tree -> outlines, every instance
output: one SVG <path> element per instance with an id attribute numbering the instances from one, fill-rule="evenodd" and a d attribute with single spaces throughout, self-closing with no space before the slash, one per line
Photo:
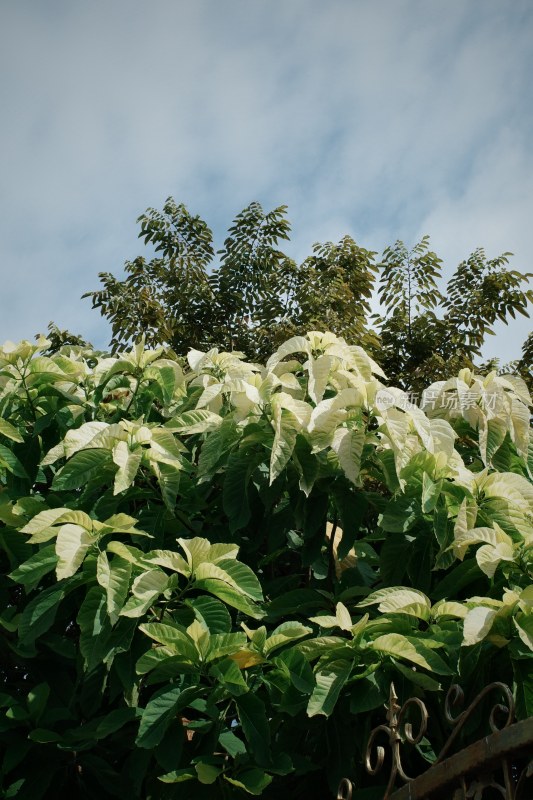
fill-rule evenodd
<path id="1" fill-rule="evenodd" d="M 498 320 L 506 322 L 517 313 L 528 317 L 528 304 L 533 298 L 533 291 L 520 288 L 531 275 L 508 269 L 510 252 L 489 260 L 481 247 L 460 264 L 443 293 L 438 288 L 442 262 L 429 248 L 429 238 L 425 237 L 409 252 L 402 242 L 397 242 L 394 247 L 386 249 L 383 256 L 379 295 L 386 313 L 377 319 L 381 342 L 380 363 L 390 377 L 404 387 L 420 391 L 428 380 L 444 379 L 465 366 L 472 368 L 479 359 L 487 336 L 493 334 L 493 325 Z M 523 359 L 517 367 L 526 371 Z"/>
<path id="2" fill-rule="evenodd" d="M 312 255 L 299 266 L 279 249 L 280 240 L 288 240 L 290 228 L 284 205 L 266 214 L 258 203 L 252 203 L 237 216 L 224 243 L 218 266 L 212 266 L 214 254 L 211 232 L 203 221 L 169 198 L 161 213 L 151 209 L 138 219 L 142 227 L 139 236 L 163 255 L 148 261 L 141 257 L 126 263 L 126 278 L 121 282 L 109 273 L 100 273 L 103 289 L 85 294 L 111 323 L 113 336 L 111 346 L 115 349 L 143 334 L 151 344 L 165 344 L 182 356 L 191 347 L 217 346 L 230 350 L 242 350 L 253 360 L 269 354 L 278 344 L 289 336 L 316 326 L 324 326 L 369 345 L 378 341 L 369 328 L 370 301 L 376 269 L 373 253 L 360 247 L 347 235 L 337 244 L 315 245 Z"/>
<path id="3" fill-rule="evenodd" d="M 45 353 L 48 356 L 57 353 L 62 347 L 69 346 L 92 349 L 92 344 L 80 336 L 72 333 L 68 330 L 60 330 L 58 326 L 52 321 L 48 325 L 47 339 L 49 343 Z M 37 334 L 35 338 L 37 339 L 41 338 L 41 334 Z"/>
<path id="4" fill-rule="evenodd" d="M 459 678 L 468 698 L 494 679 L 514 684 L 518 717 L 533 716 L 533 483 L 533 453 L 527 388 L 517 376 L 484 378 L 465 368 L 447 382 L 429 386 L 421 409 L 398 387 L 384 385 L 380 369 L 364 350 L 331 333 L 310 332 L 282 343 L 263 365 L 246 362 L 238 353 L 192 350 L 184 360 L 140 343 L 111 357 L 71 343 L 49 356 L 49 339 L 0 347 L 0 781 L 2 796 L 26 800 L 63 796 L 165 800 L 237 800 L 248 797 L 332 798 L 341 776 L 355 779 L 354 800 L 383 797 L 383 787 L 361 767 L 368 733 L 381 719 L 392 680 L 402 701 L 414 695 L 425 699 L 436 746 L 445 729 L 438 712 L 446 689 Z M 428 751 L 420 746 L 403 761 L 408 775 L 419 769 Z"/>
<path id="5" fill-rule="evenodd" d="M 114 351 L 142 335 L 149 344 L 163 344 L 184 356 L 190 347 L 203 349 L 214 346 L 243 352 L 252 360 L 262 360 L 285 339 L 311 329 L 332 331 L 366 348 L 383 367 L 391 380 L 404 388 L 419 390 L 421 386 L 479 361 L 481 349 L 496 320 L 506 321 L 517 312 L 526 316 L 533 292 L 522 287 L 530 276 L 508 267 L 510 253 L 489 260 L 480 248 L 460 264 L 447 286 L 442 286 L 441 260 L 431 250 L 426 236 L 409 251 L 401 241 L 386 249 L 379 263 L 375 252 L 361 247 L 350 237 L 313 246 L 313 254 L 298 265 L 279 248 L 291 232 L 284 205 L 265 213 L 258 203 L 252 203 L 235 218 L 216 263 L 212 233 L 205 222 L 168 198 L 162 212 L 150 209 L 140 217 L 140 238 L 155 248 L 156 258 L 140 257 L 125 265 L 126 277 L 121 281 L 110 273 L 100 273 L 102 289 L 85 294 L 111 323 Z M 371 298 L 376 292 L 384 311 L 376 316 L 371 313 Z M 526 353 L 519 366 L 527 374 L 530 369 Z"/>

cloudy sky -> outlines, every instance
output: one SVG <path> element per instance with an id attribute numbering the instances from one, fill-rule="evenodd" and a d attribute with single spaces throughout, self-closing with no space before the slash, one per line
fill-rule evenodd
<path id="1" fill-rule="evenodd" d="M 142 254 L 135 221 L 147 206 L 159 207 L 170 194 L 211 223 L 220 244 L 231 218 L 253 199 L 267 207 L 287 203 L 294 230 L 289 254 L 303 259 L 313 242 L 351 234 L 367 248 L 379 249 L 399 238 L 411 244 L 427 232 L 449 271 L 475 248 L 483 245 L 489 256 L 512 250 L 516 269 L 533 272 L 533 109 L 531 86 L 533 71 L 533 4 L 527 0 L 166 0 L 0 0 L 0 139 L 2 164 L 0 190 L 0 340 L 30 338 L 52 320 L 104 346 L 109 337 L 107 324 L 80 294 L 98 288 L 98 271 L 120 272 L 125 259 Z M 523 319 L 491 339 L 489 351 L 505 360 L 516 356 L 532 322 Z"/>

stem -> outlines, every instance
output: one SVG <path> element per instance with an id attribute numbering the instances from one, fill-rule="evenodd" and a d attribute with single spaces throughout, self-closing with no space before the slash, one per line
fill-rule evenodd
<path id="1" fill-rule="evenodd" d="M 22 385 L 26 395 L 30 408 L 34 424 L 37 420 L 36 411 L 27 386 L 25 380 L 25 375 L 19 372 L 21 379 Z"/>
<path id="2" fill-rule="evenodd" d="M 136 385 L 129 402 L 126 408 L 124 413 L 126 414 L 129 412 L 130 408 L 135 400 L 141 384 L 143 375 L 141 372 L 141 376 L 139 376 L 136 380 Z"/>

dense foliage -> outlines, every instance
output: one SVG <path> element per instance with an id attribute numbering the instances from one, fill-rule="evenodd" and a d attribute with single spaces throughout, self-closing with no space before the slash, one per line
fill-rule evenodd
<path id="1" fill-rule="evenodd" d="M 533 455 L 527 387 L 516 376 L 478 376 L 469 369 L 427 388 L 420 408 L 400 389 L 386 386 L 384 375 L 364 350 L 330 333 L 314 332 L 285 341 L 263 365 L 246 362 L 239 353 L 191 350 L 185 359 L 140 344 L 111 358 L 79 346 L 68 346 L 47 357 L 51 342 L 7 344 L 0 350 L 0 627 L 0 752 L 3 796 L 31 800 L 53 796 L 141 798 L 329 797 L 343 774 L 353 777 L 358 800 L 381 798 L 376 781 L 366 776 L 360 760 L 370 728 L 381 718 L 391 679 L 402 699 L 415 693 L 436 708 L 447 685 L 458 678 L 468 696 L 494 677 L 514 684 L 519 716 L 533 715 Z M 422 741 L 409 766 L 415 770 L 432 758 L 432 750 Z"/>
<path id="2" fill-rule="evenodd" d="M 481 247 L 461 263 L 445 287 L 442 280 L 442 262 L 431 249 L 426 236 L 409 251 L 401 241 L 386 249 L 379 263 L 374 252 L 361 247 L 348 235 L 336 243 L 315 244 L 312 254 L 299 265 L 280 249 L 290 232 L 285 205 L 266 213 L 258 203 L 252 203 L 235 218 L 216 263 L 212 232 L 205 222 L 169 197 L 162 211 L 150 209 L 139 218 L 141 239 L 155 250 L 155 258 L 139 257 L 125 264 L 126 275 L 122 281 L 110 273 L 100 273 L 102 288 L 87 295 L 112 325 L 112 347 L 117 350 L 145 335 L 147 344 L 171 346 L 178 355 L 185 355 L 189 348 L 239 350 L 252 360 L 265 360 L 286 338 L 312 330 L 331 331 L 344 337 L 348 343 L 362 345 L 378 362 L 392 382 L 404 389 L 418 390 L 467 366 L 472 369 L 496 320 L 506 322 L 517 313 L 527 316 L 533 291 L 523 287 L 531 275 L 509 268 L 509 252 L 489 260 Z M 513 367 L 531 382 L 531 344 L 525 344 L 522 357 Z M 370 301 L 373 293 L 380 299 L 382 316 L 372 315 Z"/>

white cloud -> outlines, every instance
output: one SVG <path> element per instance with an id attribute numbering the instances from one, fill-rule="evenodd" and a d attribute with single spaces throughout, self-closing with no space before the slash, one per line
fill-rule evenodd
<path id="1" fill-rule="evenodd" d="M 353 233 L 361 244 L 376 249 L 401 237 L 409 242 L 427 231 L 448 265 L 455 264 L 481 243 L 491 256 L 505 249 L 515 251 L 517 268 L 528 270 L 531 258 L 531 111 L 526 102 L 532 58 L 533 13 L 527 0 L 503 6 L 498 0 L 462 0 L 440 4 L 411 0 L 335 0 L 247 1 L 121 0 L 80 4 L 59 0 L 4 4 L 0 11 L 0 68 L 5 77 L 0 92 L 2 106 L 3 198 L 0 202 L 0 252 L 2 276 L 0 339 L 27 336 L 45 328 L 49 318 L 104 343 L 107 327 L 79 294 L 97 287 L 97 271 L 119 271 L 123 260 L 139 253 L 134 220 L 148 205 L 159 206 L 170 193 L 204 216 L 221 236 L 233 215 L 254 198 L 268 206 L 289 203 L 294 233 L 292 253 L 303 258 L 313 241 Z M 492 350 L 504 359 L 516 355 L 528 323 L 497 339 Z"/>

